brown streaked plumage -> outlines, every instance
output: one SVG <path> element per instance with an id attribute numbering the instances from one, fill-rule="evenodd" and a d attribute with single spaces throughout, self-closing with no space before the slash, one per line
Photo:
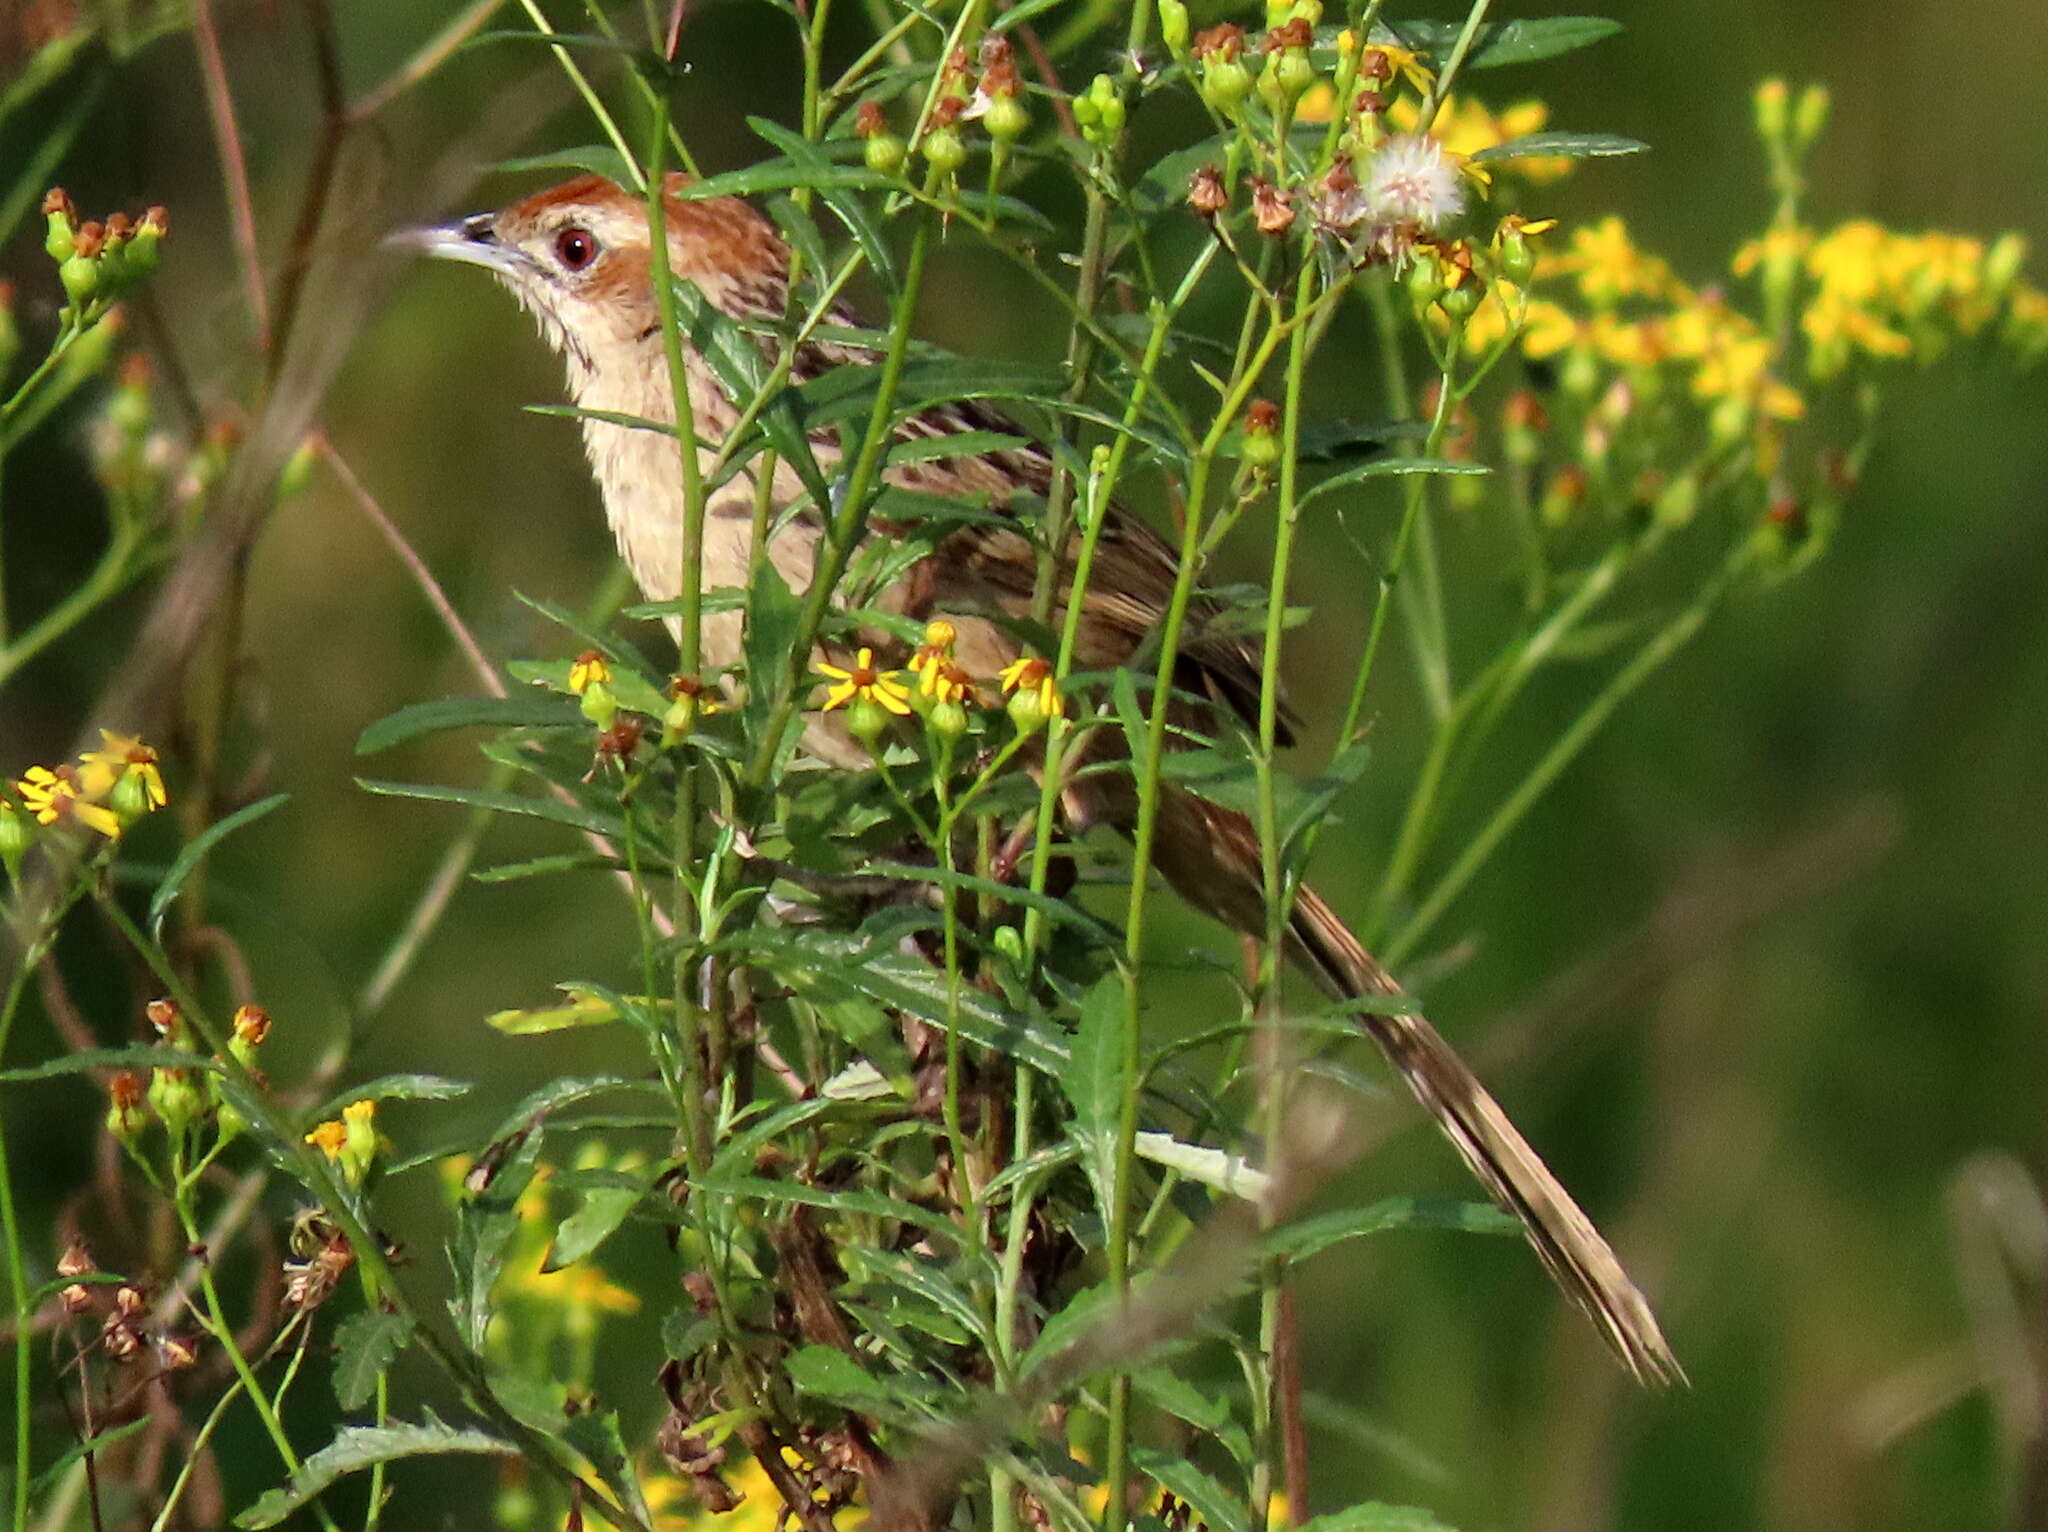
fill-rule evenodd
<path id="1" fill-rule="evenodd" d="M 427 252 L 489 266 L 535 317 L 568 366 L 570 393 L 580 406 L 672 424 L 675 415 L 652 288 L 645 204 L 607 181 L 589 175 L 418 239 Z M 1358 1020 L 1495 1201 L 1518 1217 L 1543 1265 L 1638 1380 L 1665 1384 L 1684 1377 L 1648 1304 L 1605 1241 L 1467 1066 L 1420 1013 L 1361 1015 Z M 891 593 L 897 609 L 914 616 L 945 616 L 957 626 L 961 662 L 976 674 L 991 675 L 1019 652 L 1006 620 L 1027 614 L 1036 566 L 1026 537 L 1000 525 L 974 524 L 949 535 Z M 620 551 L 649 599 L 671 599 L 680 590 L 681 493 L 670 437 L 588 418 L 583 435 Z M 665 204 L 671 269 L 723 312 L 739 318 L 780 319 L 784 306 L 788 252 L 766 217 L 736 198 L 670 199 Z M 1162 874 L 1193 904 L 1238 929 L 1258 934 L 1266 925 L 1257 836 L 1244 816 L 1168 786 L 1154 854 Z M 1176 553 L 1144 524 L 1111 511 L 1086 595 L 1077 664 L 1092 671 L 1127 664 L 1162 620 L 1175 577 Z M 1314 891 L 1303 888 L 1289 924 L 1289 955 L 1333 998 L 1400 997 L 1401 989 Z M 1178 686 L 1250 721 L 1256 714 L 1260 669 L 1256 643 L 1207 628 L 1218 608 L 1201 602 L 1192 612 Z M 889 483 L 1001 505 L 1007 491 L 1043 492 L 1050 480 L 1050 457 L 1033 446 L 891 469 Z M 755 484 L 744 472 L 711 493 L 705 527 L 704 585 L 745 584 Z M 821 526 L 815 512 L 787 516 L 768 553 L 793 590 L 808 586 Z M 692 411 L 708 457 L 736 417 L 701 358 L 685 355 Z M 1109 773 L 1066 795 L 1071 813 L 1129 828 L 1135 818 L 1129 782 Z M 902 430 L 934 439 L 969 429 L 1021 434 L 1013 423 L 975 403 L 927 409 Z M 729 666 L 739 655 L 739 614 L 707 618 L 702 639 L 706 667 Z M 873 360 L 855 347 L 815 341 L 797 357 L 798 378 Z M 826 759 L 857 765 L 865 756 L 841 730 L 824 723 L 810 728 L 805 743 Z M 785 464 L 771 490 L 777 505 L 801 506 L 805 493 Z"/>

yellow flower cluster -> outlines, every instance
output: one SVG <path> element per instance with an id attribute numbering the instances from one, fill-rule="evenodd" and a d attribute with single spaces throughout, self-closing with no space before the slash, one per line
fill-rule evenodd
<path id="1" fill-rule="evenodd" d="M 1935 359 L 1955 340 L 1977 336 L 2002 319 L 2012 342 L 2027 351 L 2044 339 L 2043 313 L 2048 297 L 2017 279 L 2025 254 L 2024 240 L 2010 234 L 1993 242 L 1941 232 L 1902 234 L 1860 218 L 1822 234 L 1795 224 L 1782 224 L 1738 250 L 1733 268 L 1738 277 L 1755 276 L 1782 291 L 1803 280 L 1805 302 L 1798 321 L 1807 345 L 1807 369 L 1816 380 L 1834 379 L 1860 355 L 1877 360 Z"/>
<path id="2" fill-rule="evenodd" d="M 1641 382 L 1652 371 L 1681 377 L 1692 397 L 1707 407 L 1727 403 L 1751 420 L 1782 423 L 1802 418 L 1808 402 L 1786 373 L 1792 365 L 1767 322 L 1742 311 L 1718 287 L 1693 288 L 1678 278 L 1665 260 L 1638 247 L 1621 219 L 1611 216 L 1573 231 L 1566 247 L 1539 260 L 1533 282 L 1554 296 L 1539 296 L 1504 280 L 1491 286 L 1462 333 L 1467 351 L 1484 355 L 1514 331 L 1523 356 L 1561 363 L 1566 384 L 1589 396 L 1611 371 Z M 1794 315 L 1805 344 L 1804 373 L 1817 383 L 1833 380 L 1858 358 L 1931 360 L 1953 342 L 1997 329 L 2026 360 L 2048 351 L 2048 297 L 2017 279 L 2024 246 L 2013 236 L 1991 243 L 1949 234 L 1901 235 L 1860 219 L 1822 235 L 1794 224 L 1780 225 L 1742 246 L 1733 259 L 1733 276 L 1763 282 L 1766 313 Z"/>
<path id="3" fill-rule="evenodd" d="M 825 712 L 847 709 L 849 726 L 857 736 L 872 742 L 892 719 L 920 714 L 934 733 L 957 739 L 967 729 L 966 705 L 979 701 L 978 681 L 956 662 L 957 627 L 950 620 L 938 619 L 927 624 L 923 642 L 910 656 L 906 667 L 916 686 L 904 681 L 904 671 L 877 669 L 873 648 L 859 647 L 851 666 L 820 662 L 816 671 L 831 684 L 821 705 Z M 1029 733 L 1065 713 L 1065 701 L 1050 663 L 1029 657 L 1011 662 L 996 677 L 1009 716 L 1020 733 Z"/>
<path id="4" fill-rule="evenodd" d="M 102 749 L 83 753 L 76 765 L 32 766 L 12 785 L 22 810 L 43 827 L 75 822 L 111 840 L 118 839 L 125 827 L 169 802 L 155 750 L 136 738 L 102 730 Z M 17 855 L 24 845 L 26 829 L 14 804 L 0 798 L 0 839 Z"/>

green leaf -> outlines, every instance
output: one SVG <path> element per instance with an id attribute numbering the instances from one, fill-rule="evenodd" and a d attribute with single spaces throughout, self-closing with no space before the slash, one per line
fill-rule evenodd
<path id="1" fill-rule="evenodd" d="M 182 850 L 152 896 L 147 911 L 146 924 L 153 938 L 159 936 L 164 915 L 202 859 L 219 843 L 237 830 L 262 818 L 288 801 L 289 794 L 279 793 L 250 804 L 209 826 Z"/>
<path id="2" fill-rule="evenodd" d="M 901 1394 L 871 1375 L 852 1357 L 833 1347 L 813 1344 L 804 1347 L 790 1356 L 784 1364 L 789 1378 L 799 1393 L 857 1407 L 898 1400 Z"/>
<path id="3" fill-rule="evenodd" d="M 1062 1088 L 1074 1110 L 1074 1136 L 1083 1146 L 1086 1167 L 1105 1217 L 1115 1199 L 1117 1150 L 1125 1089 L 1138 1090 L 1139 1081 L 1127 1079 L 1124 1067 L 1125 987 L 1121 975 L 1111 972 L 1098 979 L 1082 1000 L 1071 1065 L 1058 1076 Z"/>
<path id="4" fill-rule="evenodd" d="M 543 1272 L 552 1273 L 563 1269 L 590 1255 L 617 1230 L 639 1205 L 647 1192 L 647 1183 L 631 1187 L 594 1186 L 584 1191 L 581 1204 L 560 1222 L 541 1268 Z"/>
<path id="5" fill-rule="evenodd" d="M 1487 163 L 1528 158 L 1584 158 L 1624 156 L 1648 151 L 1651 145 L 1636 139 L 1618 135 L 1554 131 L 1524 135 L 1479 151 L 1470 157 L 1474 163 Z"/>
<path id="6" fill-rule="evenodd" d="M 1466 67 L 1499 67 L 1536 62 L 1594 44 L 1621 31 L 1620 23 L 1599 17 L 1568 16 L 1503 22 L 1483 27 L 1466 61 Z M 1371 37 L 1375 43 L 1390 41 L 1441 60 L 1452 50 L 1463 25 L 1458 21 L 1412 20 L 1375 26 Z"/>
<path id="7" fill-rule="evenodd" d="M 508 159 L 493 166 L 495 173 L 507 175 L 524 175 L 530 173 L 576 171 L 600 175 L 622 186 L 630 186 L 634 178 L 633 170 L 615 147 L 608 145 L 584 145 L 544 154 Z M 532 37 L 537 34 L 496 34 L 497 39 L 508 40 L 517 36 Z M 581 40 L 591 44 L 606 43 L 606 39 L 590 38 Z M 491 33 L 476 41 L 492 40 Z"/>
<path id="8" fill-rule="evenodd" d="M 1364 1208 L 1339 1210 L 1284 1226 L 1268 1235 L 1263 1245 L 1267 1253 L 1291 1260 L 1304 1260 L 1346 1240 L 1391 1230 L 1419 1228 L 1450 1229 L 1489 1234 L 1513 1234 L 1521 1232 L 1520 1220 L 1492 1205 L 1447 1198 L 1399 1196 L 1382 1199 Z"/>
<path id="9" fill-rule="evenodd" d="M 330 1097 L 312 1116 L 316 1121 L 337 1115 L 344 1106 L 360 1100 L 447 1100 L 462 1097 L 473 1088 L 470 1083 L 422 1073 L 394 1073 L 375 1078 L 358 1086 L 348 1088 Z"/>
<path id="10" fill-rule="evenodd" d="M 1454 1532 L 1427 1509 L 1368 1502 L 1352 1506 L 1344 1510 L 1315 1517 L 1304 1523 L 1298 1532 Z"/>
<path id="11" fill-rule="evenodd" d="M 411 704 L 369 725 L 358 738 L 356 754 L 371 755 L 425 735 L 472 727 L 586 727 L 573 699 L 530 690 L 502 697 L 463 697 Z"/>
<path id="12" fill-rule="evenodd" d="M 372 1397 L 378 1377 L 387 1372 L 413 1333 L 414 1321 L 408 1313 L 369 1309 L 352 1316 L 336 1328 L 334 1339 L 336 1353 L 332 1380 L 338 1403 L 344 1411 L 354 1412 L 365 1407 Z"/>
<path id="13" fill-rule="evenodd" d="M 57 1485 L 71 1467 L 89 1455 L 102 1452 L 154 1422 L 155 1416 L 145 1413 L 132 1420 L 102 1431 L 83 1441 L 76 1442 L 31 1482 L 27 1498 L 31 1504 L 39 1502 L 43 1494 Z"/>
<path id="14" fill-rule="evenodd" d="M 1154 1448 L 1138 1447 L 1131 1454 L 1134 1465 L 1191 1507 L 1211 1532 L 1244 1532 L 1247 1523 L 1242 1496 L 1234 1495 L 1182 1454 L 1164 1452 Z"/>
<path id="15" fill-rule="evenodd" d="M 942 1234 L 957 1227 L 950 1219 L 910 1202 L 873 1191 L 854 1189 L 826 1189 L 799 1182 L 749 1176 L 712 1174 L 693 1184 L 693 1190 L 704 1194 L 772 1204 L 791 1203 L 861 1216 L 885 1218 Z"/>
<path id="16" fill-rule="evenodd" d="M 1212 1434 L 1223 1430 L 1230 1422 L 1230 1406 L 1221 1395 L 1200 1391 L 1179 1373 L 1163 1366 L 1151 1366 L 1133 1373 L 1132 1382 L 1139 1393 L 1150 1403 L 1201 1431 Z"/>
<path id="17" fill-rule="evenodd" d="M 1323 773 L 1298 787 L 1290 814 L 1281 829 L 1282 860 L 1291 862 L 1302 837 L 1326 818 L 1337 799 L 1361 779 L 1371 759 L 1370 741 L 1360 740 L 1340 751 Z"/>
<path id="18" fill-rule="evenodd" d="M 762 558 L 751 582 L 743 642 L 748 689 L 741 711 L 746 732 L 751 738 L 767 728 L 774 710 L 776 696 L 789 665 L 801 625 L 802 604 L 770 560 Z"/>
<path id="19" fill-rule="evenodd" d="M 357 785 L 367 792 L 382 796 L 459 804 L 505 814 L 536 819 L 614 838 L 622 832 L 619 817 L 550 798 L 530 797 L 507 792 L 429 784 L 410 784 L 357 778 Z"/>
<path id="20" fill-rule="evenodd" d="M 513 1131 L 509 1147 L 498 1159 L 486 1186 L 462 1199 L 455 1209 L 455 1232 L 448 1249 L 457 1284 L 449 1305 L 464 1339 L 473 1351 L 482 1352 L 494 1309 L 493 1290 L 521 1225 L 517 1204 L 536 1175 L 545 1122 L 534 1121 Z"/>
<path id="21" fill-rule="evenodd" d="M 137 1045 L 126 1047 L 85 1050 L 46 1061 L 41 1064 L 0 1071 L 0 1084 L 28 1082 L 101 1069 L 146 1069 L 158 1067 L 183 1068 L 220 1073 L 223 1067 L 214 1059 L 187 1050 L 155 1045 Z"/>
<path id="22" fill-rule="evenodd" d="M 1297 503 L 1297 511 L 1303 511 L 1325 495 L 1369 479 L 1425 474 L 1450 476 L 1461 475 L 1467 476 L 1488 474 L 1490 470 L 1483 464 L 1457 462 L 1440 458 L 1415 456 L 1378 458 L 1335 474 L 1317 483 L 1301 495 Z"/>
<path id="23" fill-rule="evenodd" d="M 478 1430 L 450 1427 L 428 1412 L 423 1423 L 343 1427 L 332 1442 L 306 1459 L 284 1487 L 269 1491 L 236 1519 L 236 1526 L 253 1530 L 274 1527 L 342 1477 L 375 1465 L 423 1455 L 474 1454 L 516 1456 L 518 1451 L 512 1444 Z"/>
<path id="24" fill-rule="evenodd" d="M 645 1502 L 636 1471 L 623 1441 L 616 1412 L 588 1410 L 569 1416 L 560 1433 L 593 1467 L 602 1481 L 625 1507 L 643 1523 L 651 1524 L 652 1520 Z"/>
<path id="25" fill-rule="evenodd" d="M 571 996 L 565 1005 L 534 1009 L 507 1009 L 486 1017 L 486 1025 L 506 1036 L 529 1036 L 610 1023 L 623 1019 L 619 1007 L 610 1000 L 571 985 L 558 986 Z"/>

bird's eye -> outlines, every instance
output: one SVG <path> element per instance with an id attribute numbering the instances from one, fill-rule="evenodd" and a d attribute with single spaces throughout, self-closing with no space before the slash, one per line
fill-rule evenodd
<path id="1" fill-rule="evenodd" d="M 600 248 L 597 240 L 589 231 L 579 226 L 570 226 L 557 233 L 554 247 L 557 258 L 569 272 L 581 272 L 596 259 Z"/>

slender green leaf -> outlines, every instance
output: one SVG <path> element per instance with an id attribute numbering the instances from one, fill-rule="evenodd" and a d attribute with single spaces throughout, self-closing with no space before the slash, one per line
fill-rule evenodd
<path id="1" fill-rule="evenodd" d="M 652 1522 L 634 1465 L 622 1437 L 616 1411 L 584 1410 L 568 1417 L 560 1433 L 595 1469 L 600 1479 L 626 1508 L 644 1523 Z"/>
<path id="2" fill-rule="evenodd" d="M 632 185 L 634 173 L 614 146 L 594 144 L 569 148 L 549 153 L 504 160 L 493 167 L 495 173 L 506 175 L 523 175 L 531 173 L 575 171 L 597 174 L 622 186 Z M 588 39 L 594 43 L 603 43 L 604 39 Z M 531 37 L 536 34 L 511 34 Z"/>
<path id="3" fill-rule="evenodd" d="M 381 796 L 458 804 L 515 816 L 527 817 L 607 836 L 618 836 L 622 822 L 615 816 L 554 800 L 488 790 L 430 784 L 410 784 L 357 778 L 357 785 L 366 791 Z"/>
<path id="4" fill-rule="evenodd" d="M 1268 1235 L 1264 1245 L 1268 1253 L 1292 1260 L 1304 1260 L 1346 1240 L 1396 1229 L 1433 1228 L 1492 1234 L 1518 1234 L 1523 1226 L 1517 1218 L 1489 1204 L 1442 1198 L 1400 1196 L 1383 1199 L 1364 1208 L 1339 1210 L 1284 1226 Z"/>
<path id="5" fill-rule="evenodd" d="M 447 1100 L 462 1097 L 473 1088 L 470 1083 L 422 1073 L 395 1073 L 378 1077 L 334 1094 L 312 1115 L 315 1120 L 336 1116 L 345 1105 L 361 1100 Z"/>
<path id="6" fill-rule="evenodd" d="M 1616 157 L 1646 152 L 1651 145 L 1636 139 L 1619 135 L 1554 131 L 1524 135 L 1481 150 L 1471 156 L 1473 162 L 1496 162 L 1529 158 L 1579 158 Z"/>
<path id="7" fill-rule="evenodd" d="M 87 1050 L 46 1061 L 41 1064 L 0 1071 L 0 1084 L 20 1083 L 94 1071 L 102 1068 L 139 1070 L 160 1067 L 195 1069 L 215 1073 L 221 1072 L 222 1066 L 210 1057 L 167 1046 L 136 1045 L 127 1047 Z"/>
<path id="8" fill-rule="evenodd" d="M 159 935 L 165 914 L 203 858 L 225 838 L 241 828 L 262 818 L 289 801 L 289 794 L 278 793 L 250 804 L 209 826 L 183 848 L 151 898 L 145 920 L 153 938 Z"/>
<path id="9" fill-rule="evenodd" d="M 1165 1452 L 1155 1448 L 1137 1447 L 1131 1453 L 1134 1465 L 1192 1508 L 1210 1532 L 1244 1532 L 1248 1524 L 1242 1496 L 1232 1494 L 1183 1454 Z"/>
<path id="10" fill-rule="evenodd" d="M 421 736 L 473 727 L 587 727 L 572 698 L 527 689 L 504 697 L 463 697 L 411 704 L 373 723 L 360 734 L 356 746 L 357 755 L 372 755 Z"/>
<path id="11" fill-rule="evenodd" d="M 1335 474 L 1317 483 L 1298 497 L 1297 509 L 1304 512 L 1318 500 L 1329 494 L 1369 479 L 1415 475 L 1469 476 L 1486 474 L 1491 471 L 1483 464 L 1455 462 L 1447 459 L 1427 457 L 1391 457 L 1375 459 Z"/>
<path id="12" fill-rule="evenodd" d="M 1201 1184 L 1248 1201 L 1256 1201 L 1264 1196 L 1268 1185 L 1267 1174 L 1249 1165 L 1242 1156 L 1219 1149 L 1185 1143 L 1166 1133 L 1145 1131 L 1137 1134 L 1135 1147 L 1138 1154 Z"/>
<path id="13" fill-rule="evenodd" d="M 1619 33 L 1622 24 L 1605 18 L 1586 16 L 1563 16 L 1500 22 L 1484 26 L 1466 60 L 1466 67 L 1484 68 L 1533 63 L 1579 49 Z M 1461 21 L 1403 20 L 1374 26 L 1373 42 L 1392 42 L 1441 60 L 1451 51 L 1463 26 Z"/>
<path id="14" fill-rule="evenodd" d="M 101 1431 L 83 1441 L 75 1442 L 31 1482 L 27 1497 L 31 1505 L 40 1502 L 42 1495 L 60 1483 L 71 1468 L 88 1456 L 103 1452 L 154 1422 L 154 1414 L 144 1412 L 134 1419 Z"/>
<path id="15" fill-rule="evenodd" d="M 253 1531 L 276 1526 L 342 1477 L 376 1465 L 424 1455 L 471 1454 L 517 1456 L 515 1446 L 485 1432 L 449 1426 L 428 1412 L 422 1423 L 343 1427 L 331 1443 L 305 1459 L 284 1487 L 269 1491 L 236 1519 L 236 1525 Z"/>

